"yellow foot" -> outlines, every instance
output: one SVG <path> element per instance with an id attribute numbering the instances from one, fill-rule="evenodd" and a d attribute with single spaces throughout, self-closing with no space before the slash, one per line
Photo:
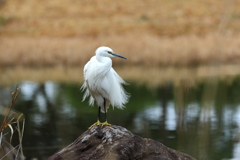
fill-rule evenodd
<path id="1" fill-rule="evenodd" d="M 110 124 L 106 121 L 100 124 L 100 125 L 104 126 L 105 125 L 111 126 L 111 124 Z"/>
<path id="2" fill-rule="evenodd" d="M 102 125 L 102 124 L 99 120 L 96 122 L 87 129 L 91 129 L 93 126 L 98 125 Z"/>

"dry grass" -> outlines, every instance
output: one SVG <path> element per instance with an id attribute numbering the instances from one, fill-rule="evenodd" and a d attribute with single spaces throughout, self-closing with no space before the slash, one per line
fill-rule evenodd
<path id="1" fill-rule="evenodd" d="M 17 159 L 21 160 L 25 158 L 24 157 L 22 149 L 22 141 L 24 129 L 24 125 L 25 123 L 24 119 L 22 120 L 23 115 L 21 113 L 20 115 L 16 113 L 13 112 L 13 107 L 20 93 L 20 88 L 16 87 L 16 89 L 12 94 L 12 100 L 11 105 L 6 107 L 3 121 L 0 127 L 0 159 L 3 160 L 8 160 Z M 19 141 L 19 145 L 18 145 L 15 147 L 12 146 L 11 143 L 13 135 L 16 130 L 18 133 Z M 11 132 L 9 133 L 10 137 L 9 143 L 4 137 L 4 134 L 6 134 L 6 128 L 9 128 Z M 23 125 L 21 126 L 20 127 L 20 122 Z"/>
<path id="2" fill-rule="evenodd" d="M 50 66 L 63 65 L 74 66 L 78 65 L 83 66 L 89 59 L 93 55 L 96 48 L 103 45 L 110 46 L 114 51 L 127 57 L 129 61 L 115 60 L 115 64 L 146 65 L 162 66 L 175 65 L 193 65 L 219 63 L 232 63 L 239 62 L 240 58 L 239 48 L 240 44 L 240 23 L 239 19 L 240 15 L 240 1 L 234 0 L 205 0 L 201 1 L 193 0 L 176 1 L 162 0 L 158 1 L 154 0 L 145 1 L 127 0 L 120 1 L 102 0 L 104 1 L 84 0 L 79 1 L 71 0 L 43 0 L 39 1 L 35 0 L 28 0 L 16 1 L 12 0 L 5 3 L 0 9 L 0 66 L 14 66 L 18 65 L 27 66 Z"/>
<path id="3" fill-rule="evenodd" d="M 236 63 L 240 61 L 240 35 L 225 35 L 213 34 L 200 37 L 194 35 L 180 36 L 172 38 L 168 37 L 158 37 L 145 34 L 136 36 L 129 35 L 121 36 L 113 35 L 106 38 L 102 37 L 94 38 L 54 38 L 44 37 L 35 39 L 30 37 L 17 37 L 13 38 L 5 37 L 0 37 L 0 51 L 5 54 L 0 54 L 0 66 L 54 66 L 58 65 L 67 66 L 83 66 L 94 54 L 94 52 L 97 47 L 102 45 L 111 46 L 115 52 L 127 57 L 127 61 L 118 58 L 114 58 L 114 65 L 123 64 L 133 65 L 164 66 L 174 65 L 175 66 L 194 66 L 202 64 L 214 64 L 218 63 L 222 64 L 229 63 Z"/>
<path id="4" fill-rule="evenodd" d="M 0 10 L 0 15 L 9 20 L 5 27 L 1 27 L 0 34 L 5 35 L 28 35 L 37 37 L 42 36 L 73 37 L 71 36 L 98 36 L 115 34 L 136 33 L 147 33 L 157 35 L 177 36 L 185 34 L 194 34 L 201 35 L 214 32 L 220 29 L 223 23 L 227 18 L 228 23 L 222 27 L 232 33 L 236 33 L 240 31 L 239 25 L 240 7 L 240 1 L 234 0 L 205 0 L 201 1 L 193 0 L 176 1 L 162 0 L 158 1 L 154 0 L 126 0 L 118 1 L 104 0 L 100 1 L 92 0 L 83 0 L 79 1 L 73 0 L 42 0 L 40 1 L 34 0 L 13 1 L 6 1 L 6 3 Z"/>

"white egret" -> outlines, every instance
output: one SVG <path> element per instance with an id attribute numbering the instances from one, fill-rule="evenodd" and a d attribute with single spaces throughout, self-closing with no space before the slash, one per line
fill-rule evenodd
<path id="1" fill-rule="evenodd" d="M 91 58 L 84 67 L 84 82 L 81 88 L 82 91 L 85 91 L 83 98 L 83 102 L 90 95 L 89 101 L 89 105 L 94 105 L 94 99 L 98 106 L 98 117 L 97 122 L 93 124 L 90 128 L 95 125 L 110 125 L 107 121 L 107 110 L 111 104 L 113 108 L 116 107 L 120 109 L 124 108 L 124 106 L 128 101 L 129 95 L 121 85 L 126 83 L 115 71 L 112 67 L 112 61 L 110 57 L 119 57 L 124 59 L 128 59 L 113 52 L 112 48 L 102 46 L 98 48 L 95 52 L 96 55 Z M 103 123 L 100 122 L 100 111 L 105 114 L 105 122 Z"/>

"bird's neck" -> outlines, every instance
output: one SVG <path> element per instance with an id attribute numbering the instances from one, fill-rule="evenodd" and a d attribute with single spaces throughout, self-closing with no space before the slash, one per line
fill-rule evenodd
<path id="1" fill-rule="evenodd" d="M 96 55 L 96 58 L 98 62 L 103 63 L 108 63 L 112 64 L 112 62 L 111 58 L 107 57 L 103 57 L 103 56 Z"/>

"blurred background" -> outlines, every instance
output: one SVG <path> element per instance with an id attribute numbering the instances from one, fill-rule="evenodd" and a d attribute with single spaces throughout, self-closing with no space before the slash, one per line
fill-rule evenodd
<path id="1" fill-rule="evenodd" d="M 11 94 L 17 84 L 21 89 L 21 93 L 14 108 L 14 112 L 23 113 L 25 118 L 25 125 L 23 141 L 23 152 L 27 160 L 43 160 L 72 142 L 97 120 L 97 107 L 89 107 L 87 102 L 81 102 L 83 94 L 79 89 L 83 81 L 83 68 L 85 64 L 94 54 L 97 47 L 102 46 L 109 46 L 117 53 L 128 58 L 128 60 L 113 58 L 113 67 L 125 81 L 130 84 L 124 87 L 131 95 L 130 101 L 123 110 L 109 108 L 108 121 L 112 124 L 122 126 L 140 136 L 156 140 L 171 148 L 188 154 L 199 160 L 240 160 L 240 13 L 240 0 L 182 0 L 178 1 L 160 0 L 124 0 L 120 1 L 102 0 L 40 0 L 0 0 L 0 98 L 1 114 L 4 114 L 4 107 L 11 102 Z M 20 143 L 17 134 L 13 138 L 12 145 L 16 146 Z M 4 133 L 9 136 L 7 129 Z"/>

